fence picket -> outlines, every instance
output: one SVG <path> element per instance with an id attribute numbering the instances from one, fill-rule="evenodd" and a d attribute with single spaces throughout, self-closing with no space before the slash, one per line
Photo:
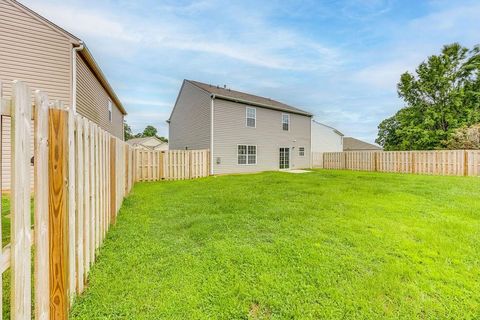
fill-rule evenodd
<path id="1" fill-rule="evenodd" d="M 84 177 L 84 219 L 84 272 L 85 274 L 84 279 L 86 278 L 89 272 L 90 268 L 90 241 L 91 237 L 90 232 L 90 214 L 91 206 L 90 183 L 90 147 L 89 143 L 90 139 L 90 129 L 88 120 L 85 118 L 83 118 L 83 130 L 84 134 L 83 138 L 84 160 L 84 171 L 83 169 Z"/>
<path id="2" fill-rule="evenodd" d="M 48 225 L 48 192 L 45 188 L 48 183 L 48 117 L 49 113 L 48 108 L 48 95 L 39 91 L 35 91 L 35 152 L 34 157 L 35 165 L 34 178 L 35 182 L 34 187 L 36 191 L 34 194 L 34 203 L 35 249 L 34 276 L 35 282 L 34 286 L 35 308 L 35 319 L 44 320 L 49 319 L 49 280 L 48 276 L 49 268 L 49 249 L 48 236 L 49 232 Z"/>
<path id="3" fill-rule="evenodd" d="M 68 187 L 64 184 L 68 177 L 68 116 L 66 111 L 58 109 L 49 109 L 49 116 L 50 119 L 49 124 L 49 254 L 50 298 L 50 317 L 54 319 L 68 319 L 69 299 L 68 301 L 69 291 L 68 274 L 69 270 L 68 237 L 68 203 L 67 205 Z"/>
<path id="4" fill-rule="evenodd" d="M 479 155 L 480 151 L 472 150 L 437 150 L 433 151 L 389 151 L 383 152 L 377 151 L 373 152 L 369 151 L 361 152 L 334 152 L 320 153 L 312 155 L 313 160 L 322 157 L 322 163 L 316 162 L 316 167 L 321 167 L 327 169 L 340 169 L 406 173 L 436 175 L 460 175 L 480 176 L 480 162 Z"/>
<path id="5" fill-rule="evenodd" d="M 181 180 L 202 177 L 206 177 L 209 173 L 208 162 L 209 150 L 182 150 L 160 151 L 143 150 L 137 149 L 132 155 L 134 159 L 132 162 L 134 166 L 132 172 L 140 172 L 135 181 L 147 181 L 170 180 Z"/>
<path id="6" fill-rule="evenodd" d="M 77 256 L 76 271 L 77 269 L 76 285 L 77 293 L 82 293 L 84 284 L 84 213 L 85 215 L 84 208 L 84 172 L 83 127 L 83 121 L 80 116 L 76 116 L 75 121 L 76 129 L 76 160 L 78 164 L 76 166 L 76 219 L 76 250 Z"/>
<path id="7" fill-rule="evenodd" d="M 76 215 L 75 208 L 76 210 L 75 174 L 75 144 L 74 129 L 75 123 L 73 110 L 69 107 L 68 114 L 68 122 L 67 126 L 68 142 L 68 163 L 67 167 L 68 171 L 68 221 L 69 225 L 68 230 L 69 248 L 75 248 L 76 242 L 76 230 L 75 225 Z M 68 250 L 69 256 L 69 298 L 70 304 L 72 304 L 76 289 L 75 282 L 76 284 L 76 254 L 75 250 Z"/>
<path id="8" fill-rule="evenodd" d="M 13 319 L 31 319 L 31 246 L 30 185 L 30 161 L 31 157 L 30 140 L 31 134 L 30 121 L 32 114 L 32 105 L 30 101 L 31 93 L 28 87 L 23 83 L 14 80 L 12 91 L 12 117 L 11 126 L 13 141 L 13 146 L 11 161 L 12 174 L 11 221 L 11 237 L 12 299 L 11 304 L 12 308 L 11 313 Z"/>

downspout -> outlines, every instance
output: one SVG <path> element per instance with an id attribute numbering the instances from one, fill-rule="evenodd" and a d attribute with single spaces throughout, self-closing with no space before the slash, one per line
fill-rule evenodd
<path id="1" fill-rule="evenodd" d="M 76 54 L 84 49 L 84 45 L 81 41 L 80 44 L 72 49 L 72 109 L 74 114 L 76 114 L 77 87 L 77 56 Z"/>
<path id="2" fill-rule="evenodd" d="M 312 141 L 312 123 L 313 119 L 311 118 L 310 118 L 310 151 L 309 149 L 310 153 L 310 169 L 314 168 L 313 167 L 313 155 L 312 146 L 313 148 Z"/>
<path id="3" fill-rule="evenodd" d="M 213 150 L 214 151 L 213 146 L 214 148 L 214 104 L 215 94 L 212 94 L 211 97 L 211 120 L 210 118 L 211 124 L 210 143 L 210 174 L 213 175 L 214 173 Z"/>

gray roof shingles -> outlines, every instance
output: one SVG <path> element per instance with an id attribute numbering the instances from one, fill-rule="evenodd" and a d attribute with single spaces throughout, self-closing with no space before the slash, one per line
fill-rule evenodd
<path id="1" fill-rule="evenodd" d="M 190 83 L 211 94 L 217 95 L 218 99 L 224 97 L 232 100 L 236 100 L 236 99 L 251 103 L 253 105 L 270 108 L 272 109 L 294 113 L 307 116 L 312 116 L 312 114 L 308 112 L 291 106 L 275 100 L 246 93 L 208 84 L 196 81 L 190 80 L 185 80 Z"/>
<path id="2" fill-rule="evenodd" d="M 382 148 L 376 145 L 365 142 L 361 140 L 350 137 L 344 137 L 343 142 L 343 150 L 346 151 L 367 151 L 371 150 L 380 151 L 382 150 Z"/>

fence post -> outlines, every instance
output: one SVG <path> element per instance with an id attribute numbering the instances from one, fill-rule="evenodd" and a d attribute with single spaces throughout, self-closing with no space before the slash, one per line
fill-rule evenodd
<path id="1" fill-rule="evenodd" d="M 468 151 L 466 150 L 464 150 L 464 176 L 468 176 L 469 174 L 469 166 Z"/>
<path id="2" fill-rule="evenodd" d="M 68 164 L 67 160 L 68 152 L 68 130 L 67 125 L 68 119 L 68 115 L 66 111 L 57 109 L 49 109 L 49 169 L 48 167 L 49 179 L 48 190 L 49 192 L 49 256 L 50 301 L 50 318 L 59 320 L 68 319 L 68 311 L 69 307 L 68 294 L 68 288 L 69 270 L 68 263 L 69 259 L 68 226 L 68 208 L 67 204 L 68 196 Z"/>
<path id="3" fill-rule="evenodd" d="M 48 98 L 46 94 L 36 91 L 35 94 L 35 153 L 34 157 L 35 165 L 34 208 L 35 206 L 34 222 L 35 230 L 34 234 L 35 238 L 35 260 L 34 264 L 35 280 L 34 290 L 35 302 L 35 319 L 44 320 L 49 319 L 49 279 L 48 275 L 49 269 L 49 245 L 48 241 L 49 233 L 48 224 L 49 220 L 48 213 L 48 190 L 44 187 L 48 185 L 48 117 L 49 113 Z"/>
<path id="4" fill-rule="evenodd" d="M 110 221 L 113 225 L 116 221 L 116 209 L 117 205 L 116 196 L 116 140 L 113 136 L 110 139 L 110 211 L 111 209 L 110 216 Z"/>
<path id="5" fill-rule="evenodd" d="M 30 174 L 30 161 L 32 156 L 30 147 L 32 106 L 31 101 L 31 93 L 28 87 L 22 82 L 14 81 L 12 91 L 12 128 L 13 146 L 11 161 L 12 174 L 11 235 L 11 245 L 12 291 L 11 311 L 12 319 L 31 319 L 31 242 L 30 183 L 31 179 Z"/>

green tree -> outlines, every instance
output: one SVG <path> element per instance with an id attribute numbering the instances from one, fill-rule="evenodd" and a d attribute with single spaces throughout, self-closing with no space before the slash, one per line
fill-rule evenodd
<path id="1" fill-rule="evenodd" d="M 126 141 L 133 138 L 134 136 L 131 127 L 126 123 L 128 122 L 124 121 L 124 137 L 125 141 Z"/>
<path id="2" fill-rule="evenodd" d="M 385 150 L 407 150 L 434 149 L 447 148 L 449 140 L 457 128 L 469 126 L 479 122 L 480 118 L 480 45 L 470 50 L 455 43 L 443 47 L 441 54 L 431 56 L 417 68 L 415 74 L 407 72 L 401 75 L 400 81 L 397 86 L 398 96 L 405 101 L 405 106 L 392 117 L 386 119 L 380 123 L 377 143 L 383 146 Z"/>
<path id="3" fill-rule="evenodd" d="M 157 132 L 157 129 L 154 127 L 150 125 L 149 125 L 144 129 L 143 133 L 143 137 L 149 137 L 156 136 Z"/>
<path id="4" fill-rule="evenodd" d="M 449 138 L 447 145 L 449 149 L 473 149 L 480 150 L 480 124 L 477 124 L 470 127 L 466 127 L 455 130 L 454 134 Z"/>

